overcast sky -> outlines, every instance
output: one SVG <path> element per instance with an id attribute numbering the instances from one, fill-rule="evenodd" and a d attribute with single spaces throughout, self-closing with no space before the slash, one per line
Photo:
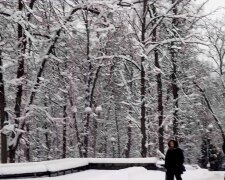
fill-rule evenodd
<path id="1" fill-rule="evenodd" d="M 218 8 L 224 8 L 224 9 L 221 9 L 216 12 L 214 16 L 214 18 L 218 17 L 220 16 L 221 18 L 221 15 L 225 14 L 225 5 L 225 0 L 209 0 L 209 1 L 205 7 L 205 9 L 208 13 L 209 12 L 216 10 Z M 196 0 L 196 3 L 201 3 L 207 1 L 205 0 Z"/>

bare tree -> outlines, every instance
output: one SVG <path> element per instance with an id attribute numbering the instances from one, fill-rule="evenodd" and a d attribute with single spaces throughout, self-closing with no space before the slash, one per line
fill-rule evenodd
<path id="1" fill-rule="evenodd" d="M 6 105 L 5 96 L 5 91 L 3 75 L 3 68 L 2 55 L 2 51 L 0 50 L 0 81 L 0 111 L 1 125 L 1 129 L 3 129 L 6 124 L 6 114 L 5 109 Z M 7 137 L 2 130 L 1 135 L 1 163 L 7 163 L 8 156 L 7 147 Z"/>

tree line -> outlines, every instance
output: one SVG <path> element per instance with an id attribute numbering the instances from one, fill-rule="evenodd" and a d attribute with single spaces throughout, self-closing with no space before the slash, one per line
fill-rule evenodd
<path id="1" fill-rule="evenodd" d="M 162 157 L 165 152 L 167 140 L 173 138 L 178 140 L 185 150 L 188 163 L 199 163 L 203 166 L 216 160 L 209 160 L 210 152 L 214 155 L 220 153 L 220 147 L 225 137 L 223 130 L 224 84 L 224 31 L 223 22 L 211 22 L 203 11 L 205 3 L 197 4 L 192 0 L 164 0 L 160 1 L 150 0 L 53 0 L 33 0 L 27 1 L 21 0 L 0 2 L 0 67 L 0 93 L 1 141 L 1 157 L 2 163 L 11 162 L 38 161 L 70 157 L 149 157 L 153 156 Z M 214 152 L 208 148 L 213 146 Z"/>

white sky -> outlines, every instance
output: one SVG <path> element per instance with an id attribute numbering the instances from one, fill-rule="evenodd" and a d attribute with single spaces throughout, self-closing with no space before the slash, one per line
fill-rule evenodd
<path id="1" fill-rule="evenodd" d="M 209 1 L 205 6 L 206 13 L 207 12 L 211 12 L 219 8 L 219 10 L 216 10 L 218 11 L 214 13 L 213 18 L 222 17 L 220 16 L 225 15 L 225 0 L 209 0 Z M 207 1 L 205 0 L 195 0 L 197 4 Z"/>

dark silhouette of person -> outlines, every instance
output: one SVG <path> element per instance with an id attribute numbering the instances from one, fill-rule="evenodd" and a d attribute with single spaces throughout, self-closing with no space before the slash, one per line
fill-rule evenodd
<path id="1" fill-rule="evenodd" d="M 165 160 L 166 176 L 166 180 L 174 180 L 174 177 L 176 177 L 176 180 L 182 180 L 181 175 L 185 170 L 185 168 L 183 164 L 184 163 L 184 159 L 183 150 L 178 147 L 178 142 L 175 140 L 170 140 L 168 143 L 169 148 L 166 154 Z"/>

